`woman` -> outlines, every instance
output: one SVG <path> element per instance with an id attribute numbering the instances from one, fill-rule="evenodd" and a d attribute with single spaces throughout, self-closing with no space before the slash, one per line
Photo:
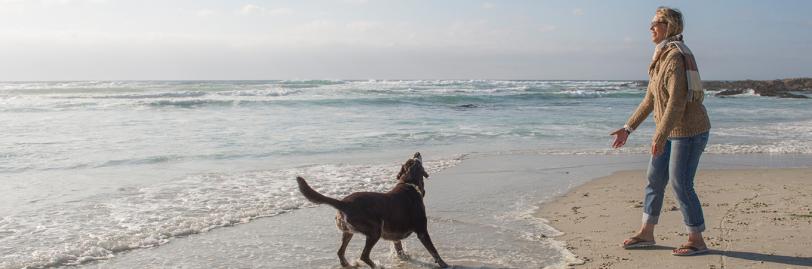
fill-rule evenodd
<path id="1" fill-rule="evenodd" d="M 643 222 L 639 231 L 633 236 L 622 243 L 624 248 L 648 247 L 655 244 L 654 229 L 661 211 L 665 187 L 670 179 L 679 204 L 688 233 L 688 242 L 671 252 L 675 256 L 688 256 L 707 252 L 708 249 L 702 237 L 705 226 L 701 205 L 693 187 L 694 178 L 701 154 L 704 150 L 709 136 L 710 123 L 705 108 L 702 103 L 704 95 L 693 55 L 682 41 L 683 20 L 680 11 L 666 7 L 658 8 L 650 26 L 653 42 L 657 44 L 653 58 L 649 68 L 649 82 L 645 97 L 631 116 L 624 127 L 612 133 L 615 137 L 613 147 L 618 148 L 624 145 L 628 137 L 647 117 L 653 111 L 656 128 L 651 144 L 652 155 L 647 175 L 648 182 L 645 191 Z"/>

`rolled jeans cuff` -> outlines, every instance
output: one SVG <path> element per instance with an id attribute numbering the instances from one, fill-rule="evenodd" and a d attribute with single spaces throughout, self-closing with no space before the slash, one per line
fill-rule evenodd
<path id="1" fill-rule="evenodd" d="M 644 213 L 642 218 L 642 222 L 646 224 L 658 224 L 659 216 L 651 215 Z"/>
<path id="2" fill-rule="evenodd" d="M 704 232 L 706 228 L 704 224 L 701 224 L 697 226 L 690 226 L 686 225 L 686 231 L 690 233 L 699 233 Z"/>

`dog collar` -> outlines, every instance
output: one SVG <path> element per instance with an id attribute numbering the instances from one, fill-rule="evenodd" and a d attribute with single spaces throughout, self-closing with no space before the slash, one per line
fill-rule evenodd
<path id="1" fill-rule="evenodd" d="M 424 196 L 422 191 L 421 191 L 417 185 L 410 183 L 401 183 L 412 187 L 421 195 L 422 198 Z"/>

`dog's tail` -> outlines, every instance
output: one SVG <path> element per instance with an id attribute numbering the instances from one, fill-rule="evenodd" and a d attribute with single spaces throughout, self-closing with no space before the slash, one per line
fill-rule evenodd
<path id="1" fill-rule="evenodd" d="M 327 204 L 339 210 L 341 210 L 343 203 L 336 199 L 325 196 L 317 192 L 310 187 L 307 183 L 304 178 L 300 177 L 296 178 L 299 188 L 300 192 L 310 201 L 314 203 L 321 204 Z"/>

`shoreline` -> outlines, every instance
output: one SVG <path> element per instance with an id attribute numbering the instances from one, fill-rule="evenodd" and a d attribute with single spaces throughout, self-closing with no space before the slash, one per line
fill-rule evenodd
<path id="1" fill-rule="evenodd" d="M 627 170 L 615 172 L 611 175 L 594 179 L 546 202 L 541 203 L 534 215 L 547 220 L 549 224 L 564 234 L 553 238 L 564 242 L 567 248 L 582 261 L 570 264 L 569 268 L 795 268 L 812 266 L 812 206 L 812 168 L 743 168 L 725 169 L 713 168 L 699 171 L 696 178 L 696 189 L 702 203 L 707 228 L 703 235 L 711 251 L 707 254 L 694 257 L 677 257 L 671 255 L 671 250 L 684 242 L 687 238 L 681 215 L 671 190 L 667 190 L 660 221 L 655 234 L 657 245 L 651 248 L 626 250 L 621 247 L 621 242 L 626 238 L 633 235 L 640 224 L 645 170 Z"/>

